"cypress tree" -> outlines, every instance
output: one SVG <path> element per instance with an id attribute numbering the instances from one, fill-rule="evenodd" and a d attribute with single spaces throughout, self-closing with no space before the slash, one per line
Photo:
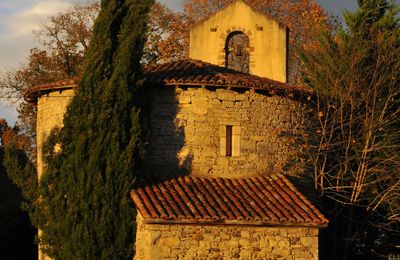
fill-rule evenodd
<path id="1" fill-rule="evenodd" d="M 144 151 L 145 141 L 143 106 L 143 83 L 140 62 L 145 41 L 147 18 L 153 0 L 102 0 L 100 13 L 95 23 L 93 36 L 87 55 L 87 63 L 75 96 L 67 110 L 62 129 L 54 131 L 45 146 L 45 155 L 47 168 L 40 184 L 40 202 L 38 214 L 39 227 L 43 232 L 41 243 L 46 254 L 57 259 L 125 259 L 132 258 L 134 237 L 135 212 L 133 204 L 129 196 Z"/>

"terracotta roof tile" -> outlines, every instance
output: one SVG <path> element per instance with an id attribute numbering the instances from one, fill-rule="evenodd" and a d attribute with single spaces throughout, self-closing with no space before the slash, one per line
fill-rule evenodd
<path id="1" fill-rule="evenodd" d="M 185 60 L 174 61 L 161 65 L 157 65 L 145 68 L 144 72 L 148 79 L 151 83 L 167 85 L 200 85 L 222 87 L 233 87 L 263 89 L 273 91 L 289 93 L 290 92 L 301 92 L 312 93 L 311 89 L 307 87 L 301 87 L 288 85 L 288 84 L 257 76 L 232 70 L 205 62 L 191 59 L 183 59 Z"/>
<path id="2" fill-rule="evenodd" d="M 236 71 L 197 60 L 189 59 L 174 61 L 159 65 L 145 67 L 144 72 L 148 83 L 155 85 L 174 86 L 205 86 L 214 87 L 237 88 L 248 88 L 266 90 L 273 94 L 284 94 L 291 95 L 299 93 L 304 93 L 309 95 L 314 92 L 309 87 L 292 86 L 288 84 L 257 76 Z M 34 101 L 39 96 L 55 90 L 62 90 L 76 87 L 78 79 L 69 79 L 32 87 L 23 94 L 28 101 Z"/>
<path id="3" fill-rule="evenodd" d="M 78 83 L 78 79 L 76 78 L 73 78 L 69 79 L 52 82 L 46 83 L 41 85 L 35 86 L 32 87 L 27 89 L 23 94 L 25 98 L 28 102 L 36 102 L 36 99 L 40 96 L 56 90 L 63 91 L 61 90 L 72 89 L 76 87 Z"/>
<path id="4" fill-rule="evenodd" d="M 301 194 L 295 188 L 282 174 L 269 177 L 260 177 L 233 179 L 196 177 L 190 176 L 161 181 L 149 180 L 140 180 L 137 187 L 131 193 L 132 198 L 140 212 L 146 221 L 153 222 L 204 223 L 269 225 L 310 226 L 322 227 L 328 225 L 328 220 Z"/>

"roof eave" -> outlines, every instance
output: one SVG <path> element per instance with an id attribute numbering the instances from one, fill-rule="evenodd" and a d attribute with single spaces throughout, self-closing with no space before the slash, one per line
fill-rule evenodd
<path id="1" fill-rule="evenodd" d="M 312 96 L 316 95 L 315 94 L 315 92 L 311 89 L 274 89 L 272 86 L 271 88 L 254 86 L 247 86 L 231 84 L 227 85 L 223 84 L 219 84 L 199 83 L 188 83 L 182 82 L 180 83 L 159 83 L 158 85 L 166 86 L 185 87 L 208 87 L 236 89 L 249 89 L 269 92 L 271 95 L 276 94 L 284 94 L 288 95 L 293 94 L 302 94 Z"/>
<path id="2" fill-rule="evenodd" d="M 37 103 L 38 98 L 49 93 L 57 91 L 62 91 L 76 88 L 78 84 L 68 84 L 66 85 L 60 86 L 36 87 L 29 89 L 23 93 L 23 96 L 25 100 L 29 103 Z"/>
<path id="3" fill-rule="evenodd" d="M 242 226 L 265 227 L 291 227 L 295 228 L 299 227 L 306 228 L 315 228 L 322 229 L 328 227 L 329 222 L 325 223 L 301 223 L 281 222 L 265 221 L 245 220 L 241 221 L 237 220 L 186 220 L 183 219 L 179 220 L 155 219 L 143 218 L 144 224 L 168 225 L 201 225 L 208 226 L 206 225 L 219 226 Z"/>

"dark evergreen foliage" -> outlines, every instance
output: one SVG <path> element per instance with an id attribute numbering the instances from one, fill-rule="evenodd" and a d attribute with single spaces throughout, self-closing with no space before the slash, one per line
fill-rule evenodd
<path id="1" fill-rule="evenodd" d="M 135 211 L 129 193 L 139 170 L 140 162 L 144 152 L 146 136 L 145 119 L 143 112 L 144 96 L 140 61 L 146 37 L 146 24 L 149 10 L 153 0 L 102 0 L 101 11 L 94 25 L 94 32 L 86 58 L 87 62 L 77 93 L 69 107 L 64 122 L 64 128 L 53 132 L 45 147 L 47 169 L 41 181 L 40 191 L 41 197 L 38 215 L 39 227 L 44 232 L 41 241 L 47 254 L 57 259 L 132 259 L 135 230 Z"/>
<path id="2" fill-rule="evenodd" d="M 36 231 L 31 224 L 27 213 L 21 210 L 21 203 L 23 203 L 23 197 L 20 190 L 14 182 L 13 177 L 19 178 L 21 172 L 28 173 L 30 169 L 34 169 L 24 153 L 13 148 L 8 148 L 6 152 L 3 147 L 0 147 L 0 259 L 8 260 L 15 259 L 37 259 L 37 246 L 34 241 Z M 18 168 L 24 168 L 28 171 L 13 171 Z M 35 191 L 34 187 L 30 190 Z"/>
<path id="3" fill-rule="evenodd" d="M 9 179 L 12 180 L 13 184 L 17 186 L 21 192 L 22 197 L 21 205 L 21 209 L 29 213 L 31 219 L 35 220 L 36 204 L 38 197 L 38 182 L 36 169 L 33 164 L 24 150 L 19 149 L 13 144 L 12 144 L 5 147 L 4 159 L 3 163 L 7 173 Z"/>

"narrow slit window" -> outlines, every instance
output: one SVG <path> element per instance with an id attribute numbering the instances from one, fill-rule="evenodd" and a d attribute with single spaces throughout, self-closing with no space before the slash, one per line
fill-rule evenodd
<path id="1" fill-rule="evenodd" d="M 241 156 L 241 129 L 240 125 L 220 125 L 220 154 L 221 156 L 232 157 L 237 157 Z"/>
<path id="2" fill-rule="evenodd" d="M 228 126 L 230 125 L 226 126 L 226 156 L 232 156 L 232 152 L 233 130 L 233 126 Z"/>

